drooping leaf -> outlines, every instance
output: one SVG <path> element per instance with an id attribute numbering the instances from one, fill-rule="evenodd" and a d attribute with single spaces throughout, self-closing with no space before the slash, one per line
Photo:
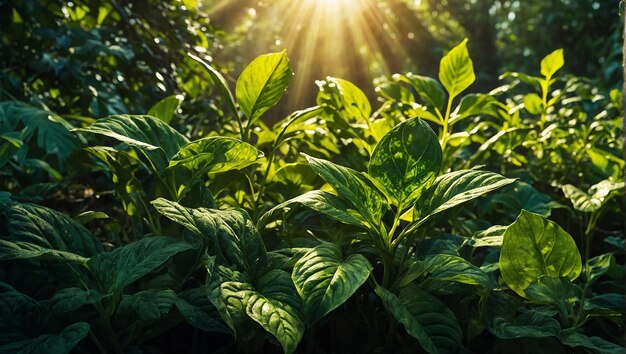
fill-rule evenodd
<path id="1" fill-rule="evenodd" d="M 428 258 L 425 262 L 424 267 L 424 273 L 428 274 L 421 286 L 430 292 L 447 293 L 446 288 L 451 282 L 476 286 L 486 291 L 491 289 L 494 285 L 494 283 L 487 273 L 460 257 L 446 254 L 438 254 Z"/>
<path id="2" fill-rule="evenodd" d="M 165 123 L 169 124 L 180 107 L 185 97 L 181 95 L 172 95 L 161 100 L 151 107 L 147 114 L 147 115 L 155 117 L 160 119 Z"/>
<path id="3" fill-rule="evenodd" d="M 431 186 L 421 194 L 415 204 L 413 218 L 420 225 L 434 215 L 505 186 L 515 182 L 515 180 L 506 178 L 499 174 L 491 172 L 476 170 L 460 170 L 439 176 Z"/>
<path id="4" fill-rule="evenodd" d="M 303 300 L 304 312 L 308 323 L 312 324 L 342 304 L 354 294 L 368 278 L 373 267 L 366 258 L 359 254 L 355 254 L 344 259 L 339 248 L 335 244 L 323 243 L 310 251 L 295 264 L 292 275 L 293 281 L 300 296 Z"/>
<path id="5" fill-rule="evenodd" d="M 505 339 L 524 338 L 558 337 L 561 330 L 559 322 L 550 316 L 537 311 L 527 311 L 516 317 L 513 321 L 509 321 L 501 317 L 496 317 L 493 321 L 490 330 L 497 338 Z"/>
<path id="6" fill-rule="evenodd" d="M 87 290 L 73 287 L 63 289 L 54 294 L 50 302 L 52 311 L 56 314 L 60 314 L 72 312 L 78 310 L 83 306 L 92 304 L 103 299 L 105 295 L 94 290 Z"/>
<path id="7" fill-rule="evenodd" d="M 299 296 L 288 273 L 281 270 L 272 270 L 261 277 L 255 287 L 250 284 L 230 281 L 222 283 L 220 287 L 221 296 L 229 313 L 235 314 L 243 312 L 275 337 L 281 345 L 285 353 L 293 353 L 302 338 L 304 330 L 304 323 Z"/>
<path id="8" fill-rule="evenodd" d="M 167 261 L 170 258 L 177 253 L 194 248 L 191 244 L 179 238 L 175 238 L 162 236 L 156 237 L 147 237 L 116 249 L 110 252 L 101 253 L 93 257 L 87 262 L 88 266 L 94 274 L 103 291 L 108 294 L 118 293 L 125 287 L 142 277 L 148 274 Z"/>
<path id="9" fill-rule="evenodd" d="M 187 182 L 190 186 L 194 182 L 193 178 L 201 177 L 207 173 L 218 173 L 246 167 L 256 162 L 263 154 L 253 146 L 237 139 L 226 137 L 209 137 L 194 141 L 182 147 L 180 151 L 171 158 L 168 169 L 172 169 L 183 168 L 191 171 L 192 180 Z"/>
<path id="10" fill-rule="evenodd" d="M 37 245 L 32 243 L 19 241 L 12 241 L 0 240 L 0 260 L 25 259 L 42 260 L 73 263 L 80 264 L 85 264 L 88 259 L 73 253 L 61 251 Z"/>
<path id="11" fill-rule="evenodd" d="M 236 94 L 237 100 L 242 110 L 250 122 L 254 122 L 266 111 L 278 102 L 286 89 L 290 81 L 293 74 L 286 53 L 282 52 L 263 55 L 259 56 L 246 67 L 237 81 L 236 90 Z"/>
<path id="12" fill-rule="evenodd" d="M 575 209 L 584 212 L 594 212 L 598 210 L 614 196 L 616 195 L 618 191 L 623 190 L 625 186 L 625 182 L 616 182 L 606 179 L 592 186 L 587 193 L 570 184 L 563 186 L 562 189 L 565 195 L 572 203 Z"/>
<path id="13" fill-rule="evenodd" d="M 455 353 L 461 350 L 462 332 L 457 320 L 451 310 L 446 307 L 440 300 L 416 287 L 411 285 L 404 288 L 398 296 L 378 285 L 375 290 L 389 313 L 399 322 L 403 324 L 408 334 L 417 339 L 422 347 L 430 354 L 443 353 Z"/>
<path id="14" fill-rule="evenodd" d="M 572 332 L 561 335 L 560 339 L 563 344 L 572 347 L 581 347 L 589 349 L 598 354 L 626 354 L 626 348 L 596 336 L 590 337 L 580 333 Z"/>
<path id="15" fill-rule="evenodd" d="M 559 69 L 563 67 L 564 63 L 563 49 L 557 49 L 542 59 L 541 64 L 541 74 L 545 76 L 546 78 L 550 79 Z"/>
<path id="16" fill-rule="evenodd" d="M 498 101 L 493 96 L 486 94 L 468 94 L 462 98 L 460 103 L 456 110 L 450 116 L 449 124 L 455 124 L 462 120 L 473 116 L 482 115 L 486 115 L 494 117 L 498 117 L 497 108 Z"/>
<path id="17" fill-rule="evenodd" d="M 528 212 L 523 210 L 517 220 L 507 228 L 501 248 L 500 263 L 500 268 L 503 279 L 509 287 L 521 296 L 526 297 L 525 290 L 528 286 L 539 279 L 542 274 L 557 278 L 561 277 L 573 280 L 578 277 L 582 270 L 581 258 L 575 243 L 571 236 L 555 223 L 546 219 L 540 215 Z"/>
<path id="18" fill-rule="evenodd" d="M 168 165 L 168 161 L 186 144 L 188 143 L 188 139 L 160 119 L 148 116 L 124 115 L 117 115 L 99 119 L 94 124 L 87 128 L 77 129 L 80 132 L 103 135 L 137 148 L 144 152 L 150 159 L 157 169 L 162 170 Z"/>
<path id="19" fill-rule="evenodd" d="M 280 213 L 289 209 L 293 209 L 295 204 L 299 204 L 323 214 L 342 223 L 358 226 L 367 227 L 367 223 L 360 214 L 349 205 L 338 197 L 330 193 L 318 190 L 314 190 L 306 193 L 277 205 L 268 211 L 258 220 L 257 225 L 259 229 L 265 227 L 270 220 Z"/>
<path id="20" fill-rule="evenodd" d="M 36 338 L 17 342 L 10 343 L 0 347 L 0 352 L 9 354 L 10 353 L 57 353 L 61 354 L 68 353 L 84 338 L 87 336 L 89 329 L 89 324 L 83 322 L 79 322 L 71 325 L 66 328 L 58 335 L 44 334 Z"/>
<path id="21" fill-rule="evenodd" d="M 161 214 L 178 223 L 200 237 L 210 238 L 216 245 L 220 260 L 229 266 L 235 265 L 239 271 L 255 279 L 266 272 L 267 260 L 266 250 L 262 239 L 249 216 L 245 211 L 240 209 L 224 210 L 201 208 L 194 209 L 183 207 L 177 203 L 160 198 L 151 202 Z"/>
<path id="22" fill-rule="evenodd" d="M 51 209 L 32 204 L 16 204 L 11 205 L 5 212 L 7 228 L 10 240 L 15 242 L 20 248 L 34 252 L 41 252 L 47 250 L 54 250 L 77 255 L 83 257 L 91 257 L 103 251 L 101 243 L 85 228 L 67 216 Z M 33 246 L 27 246 L 23 244 L 28 243 Z"/>
<path id="23" fill-rule="evenodd" d="M 439 79 L 447 91 L 450 97 L 455 97 L 471 85 L 475 81 L 476 77 L 474 73 L 473 64 L 467 49 L 467 38 L 449 52 L 441 59 L 439 73 Z"/>
<path id="24" fill-rule="evenodd" d="M 387 204 L 386 199 L 373 183 L 360 173 L 348 168 L 333 163 L 329 161 L 312 157 L 304 154 L 313 170 L 327 183 L 334 189 L 341 198 L 350 203 L 358 210 L 365 220 L 367 220 L 375 230 L 387 208 Z"/>
<path id="25" fill-rule="evenodd" d="M 404 208 L 412 205 L 423 190 L 429 186 L 438 174 L 442 164 L 442 151 L 436 135 L 427 123 L 418 118 L 413 118 L 397 125 L 388 133 L 383 138 L 374 149 L 369 165 L 369 174 L 383 185 L 394 203 Z"/>
<path id="26" fill-rule="evenodd" d="M 576 287 L 568 279 L 562 278 L 556 278 L 545 275 L 540 277 L 537 281 L 529 285 L 525 290 L 526 298 L 536 303 L 543 304 L 548 304 L 552 305 L 558 309 L 563 317 L 564 318 L 569 318 L 571 314 L 571 309 L 580 296 L 577 291 Z"/>

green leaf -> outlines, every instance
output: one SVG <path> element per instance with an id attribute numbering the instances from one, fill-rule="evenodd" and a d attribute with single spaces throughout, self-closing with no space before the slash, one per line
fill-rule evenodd
<path id="1" fill-rule="evenodd" d="M 187 322 L 193 326 L 207 332 L 230 333 L 226 324 L 222 321 L 216 308 L 209 300 L 207 290 L 203 287 L 199 288 L 195 288 L 184 291 L 179 294 L 179 299 L 175 305 L 180 314 L 184 317 Z"/>
<path id="2" fill-rule="evenodd" d="M 82 132 L 103 135 L 117 140 L 131 146 L 136 147 L 145 153 L 159 171 L 164 170 L 167 166 L 169 161 L 184 145 L 188 143 L 188 139 L 161 120 L 148 116 L 117 115 L 99 119 L 90 127 L 76 130 Z"/>
<path id="3" fill-rule="evenodd" d="M 444 107 L 445 101 L 445 93 L 440 83 L 433 78 L 407 73 L 409 74 L 393 76 L 394 78 L 402 82 L 409 84 L 425 102 L 432 106 L 434 110 L 438 113 L 439 118 L 442 119 L 440 111 Z"/>
<path id="4" fill-rule="evenodd" d="M 266 111 L 278 102 L 286 89 L 290 81 L 293 74 L 290 67 L 286 52 L 282 52 L 263 55 L 259 56 L 246 67 L 237 81 L 236 88 L 236 92 L 237 100 L 242 110 L 250 122 L 254 122 Z"/>
<path id="5" fill-rule="evenodd" d="M 229 87 L 227 82 L 221 73 L 215 69 L 209 64 L 199 57 L 192 54 L 188 52 L 188 56 L 202 65 L 207 70 L 213 81 L 217 86 L 221 93 L 221 96 L 225 99 L 228 106 L 232 113 L 238 118 L 238 111 L 235 103 L 235 99 Z"/>
<path id="6" fill-rule="evenodd" d="M 190 181 L 185 181 L 187 185 L 192 185 L 196 179 L 209 173 L 215 173 L 224 172 L 237 169 L 241 169 L 255 163 L 264 154 L 253 146 L 237 139 L 219 136 L 221 137 L 210 137 L 201 139 L 191 142 L 183 147 L 178 153 L 171 158 L 168 168 L 170 169 L 183 168 L 191 171 L 192 177 Z"/>
<path id="7" fill-rule="evenodd" d="M 229 313 L 236 315 L 243 311 L 252 319 L 259 324 L 279 341 L 285 353 L 293 353 L 302 338 L 305 327 L 301 310 L 301 303 L 289 273 L 281 270 L 272 270 L 261 277 L 255 287 L 250 284 L 230 281 L 222 283 L 220 287 L 221 296 Z"/>
<path id="8" fill-rule="evenodd" d="M 266 272 L 267 260 L 266 250 L 262 239 L 247 213 L 243 209 L 222 210 L 203 208 L 192 209 L 184 207 L 177 203 L 160 198 L 152 202 L 158 212 L 183 226 L 198 236 L 210 239 L 217 245 L 216 251 L 220 257 L 220 261 L 229 266 L 235 266 L 240 271 L 255 279 Z"/>
<path id="9" fill-rule="evenodd" d="M 305 156 L 313 170 L 337 192 L 339 196 L 354 206 L 374 230 L 378 230 L 378 226 L 388 206 L 386 199 L 373 183 L 362 174 L 349 168 L 338 165 L 326 160 L 316 158 L 303 154 Z"/>
<path id="10" fill-rule="evenodd" d="M 605 274 L 609 270 L 611 266 L 615 264 L 615 257 L 611 253 L 608 253 L 591 258 L 587 261 L 587 265 L 585 268 L 585 277 L 587 282 L 589 286 L 596 281 Z"/>
<path id="11" fill-rule="evenodd" d="M 16 342 L 23 340 L 34 334 L 39 330 L 37 325 L 40 314 L 44 308 L 35 300 L 17 291 L 10 285 L 0 281 L 0 334 L 0 348 L 5 344 Z"/>
<path id="12" fill-rule="evenodd" d="M 441 59 L 439 73 L 439 78 L 451 98 L 455 97 L 467 88 L 474 82 L 476 78 L 474 73 L 473 64 L 467 49 L 467 39 L 465 39 Z"/>
<path id="13" fill-rule="evenodd" d="M 564 62 L 563 49 L 557 49 L 542 59 L 541 64 L 541 74 L 545 76 L 549 80 L 558 70 L 564 66 Z"/>
<path id="14" fill-rule="evenodd" d="M 440 171 L 442 164 L 442 151 L 437 136 L 424 120 L 414 118 L 399 124 L 386 134 L 374 149 L 369 165 L 369 174 L 383 185 L 388 193 L 391 200 L 403 209 L 412 206 L 422 191 L 430 185 Z"/>
<path id="15" fill-rule="evenodd" d="M 579 333 L 570 333 L 568 334 L 561 335 L 560 339 L 562 343 L 571 347 L 581 347 L 591 349 L 594 353 L 603 354 L 626 354 L 626 348 L 608 341 L 597 336 L 589 337 Z"/>
<path id="16" fill-rule="evenodd" d="M 77 311 L 83 306 L 95 303 L 103 299 L 104 295 L 94 290 L 88 290 L 73 287 L 62 289 L 55 294 L 50 301 L 52 310 L 56 314 L 62 314 Z"/>
<path id="17" fill-rule="evenodd" d="M 155 117 L 160 119 L 165 123 L 169 124 L 181 105 L 184 100 L 184 96 L 180 95 L 172 95 L 161 100 L 151 107 L 147 115 Z"/>
<path id="18" fill-rule="evenodd" d="M 486 115 L 494 117 L 498 117 L 497 108 L 498 101 L 492 96 L 488 94 L 468 94 L 462 98 L 460 103 L 456 110 L 450 116 L 449 124 L 455 124 L 462 120 L 473 116 L 482 115 Z"/>
<path id="19" fill-rule="evenodd" d="M 425 262 L 424 267 L 424 273 L 429 274 L 421 284 L 427 291 L 441 293 L 447 293 L 446 288 L 450 282 L 463 284 L 477 286 L 486 291 L 491 289 L 494 285 L 492 280 L 489 275 L 463 258 L 456 256 L 444 254 L 438 254 L 428 258 Z"/>
<path id="20" fill-rule="evenodd" d="M 475 247 L 500 247 L 502 243 L 504 234 L 508 226 L 496 225 L 485 230 L 475 233 L 469 241 L 468 239 L 468 245 Z"/>
<path id="21" fill-rule="evenodd" d="M 460 170 L 439 176 L 431 186 L 421 194 L 415 204 L 413 216 L 413 220 L 417 221 L 415 225 L 410 227 L 415 228 L 422 224 L 428 219 L 439 213 L 515 182 L 515 180 L 506 178 L 499 174 L 491 172 L 476 170 Z"/>
<path id="22" fill-rule="evenodd" d="M 581 258 L 575 243 L 571 236 L 556 224 L 539 215 L 523 210 L 516 221 L 507 228 L 501 249 L 500 262 L 501 275 L 508 286 L 521 296 L 526 297 L 525 290 L 529 285 L 537 281 L 542 275 L 546 275 L 557 278 L 561 277 L 571 280 L 576 279 L 582 271 Z"/>
<path id="23" fill-rule="evenodd" d="M 303 194 L 280 204 L 268 211 L 257 221 L 257 226 L 260 230 L 265 227 L 269 221 L 282 212 L 293 209 L 295 204 L 299 204 L 325 215 L 340 222 L 351 225 L 367 227 L 367 221 L 351 206 L 338 197 L 330 193 L 319 190 L 315 190 Z"/>
<path id="24" fill-rule="evenodd" d="M 368 278 L 373 267 L 366 258 L 359 254 L 351 255 L 344 260 L 340 248 L 333 244 L 323 243 L 310 251 L 296 263 L 293 269 L 292 278 L 298 292 L 303 300 L 304 312 L 308 323 L 312 324 L 348 300 L 363 284 Z"/>
<path id="25" fill-rule="evenodd" d="M 542 100 L 538 95 L 534 93 L 531 93 L 524 96 L 524 106 L 528 112 L 534 115 L 537 115 L 542 113 L 544 109 Z"/>
<path id="26" fill-rule="evenodd" d="M 70 352 L 81 340 L 87 336 L 89 329 L 89 324 L 82 322 L 78 322 L 69 326 L 57 335 L 45 334 L 33 339 L 10 343 L 0 347 L 0 352 L 8 354 L 13 353 L 57 353 L 61 354 Z"/>
<path id="27" fill-rule="evenodd" d="M 101 244 L 88 230 L 67 216 L 51 209 L 32 204 L 14 204 L 5 211 L 6 219 L 6 225 L 10 238 L 19 248 L 33 252 L 58 251 L 84 257 L 94 256 L 103 251 Z M 30 243 L 31 246 L 24 245 Z"/>
<path id="28" fill-rule="evenodd" d="M 110 252 L 101 253 L 87 261 L 88 266 L 94 274 L 101 288 L 102 292 L 109 294 L 121 292 L 125 287 L 159 267 L 171 257 L 176 254 L 194 247 L 182 239 L 162 236 L 155 237 L 147 237 L 116 249 Z"/>
<path id="29" fill-rule="evenodd" d="M 348 117 L 350 122 L 366 123 L 369 119 L 371 114 L 371 105 L 367 97 L 362 90 L 347 80 L 331 77 L 327 77 L 323 85 L 320 85 L 320 91 L 317 100 L 320 105 L 326 104 L 333 107 L 344 115 Z"/>
<path id="30" fill-rule="evenodd" d="M 562 189 L 565 195 L 572 203 L 575 209 L 584 212 L 594 212 L 598 210 L 613 197 L 618 194 L 617 191 L 623 191 L 625 184 L 624 182 L 614 182 L 608 179 L 591 186 L 587 194 L 571 184 L 562 186 Z"/>
<path id="31" fill-rule="evenodd" d="M 388 312 L 399 322 L 403 324 L 408 334 L 417 339 L 422 347 L 430 354 L 443 353 L 458 353 L 462 347 L 461 343 L 462 335 L 461 329 L 455 316 L 440 300 L 415 286 L 406 286 L 398 296 L 378 285 L 374 291 L 381 299 Z"/>
<path id="32" fill-rule="evenodd" d="M 580 294 L 578 294 L 575 287 L 568 279 L 561 278 L 557 278 L 543 275 L 537 281 L 529 285 L 525 290 L 526 298 L 538 304 L 550 304 L 557 308 L 561 314 L 562 318 L 568 318 L 572 315 L 571 310 L 574 304 L 579 298 Z"/>
<path id="33" fill-rule="evenodd" d="M 537 311 L 527 311 L 516 317 L 513 321 L 509 321 L 501 317 L 496 317 L 493 321 L 490 331 L 498 338 L 504 339 L 525 338 L 558 337 L 561 327 L 558 321 L 547 315 Z"/>
<path id="34" fill-rule="evenodd" d="M 69 252 L 66 252 L 44 247 L 29 242 L 13 241 L 0 240 L 0 260 L 25 259 L 65 262 L 80 264 L 85 264 L 89 259 Z"/>

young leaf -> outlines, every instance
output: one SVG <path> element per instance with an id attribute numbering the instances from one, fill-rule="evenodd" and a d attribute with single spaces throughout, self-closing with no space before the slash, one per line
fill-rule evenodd
<path id="1" fill-rule="evenodd" d="M 305 327 L 302 316 L 300 299 L 289 274 L 281 270 L 272 270 L 261 277 L 255 287 L 250 284 L 230 281 L 222 283 L 220 287 L 220 296 L 225 303 L 227 311 L 236 316 L 238 312 L 244 311 L 252 319 L 258 323 L 278 340 L 285 353 L 293 353 L 302 338 Z"/>
<path id="2" fill-rule="evenodd" d="M 427 291 L 440 293 L 445 292 L 445 289 L 451 282 L 477 286 L 484 290 L 488 290 L 492 288 L 494 284 L 488 274 L 461 257 L 445 254 L 438 254 L 428 258 L 424 265 L 424 273 L 429 274 L 421 284 Z"/>
<path id="3" fill-rule="evenodd" d="M 215 173 L 224 172 L 236 169 L 241 169 L 254 163 L 264 154 L 253 146 L 242 141 L 232 138 L 219 136 L 204 138 L 191 142 L 186 145 L 175 155 L 171 158 L 168 169 L 184 168 L 192 172 L 192 179 L 186 182 L 187 185 L 192 185 L 197 177 L 203 176 L 207 173 Z"/>
<path id="4" fill-rule="evenodd" d="M 542 59 L 541 64 L 541 74 L 545 76 L 549 80 L 558 70 L 564 66 L 564 62 L 563 49 L 557 49 Z"/>
<path id="5" fill-rule="evenodd" d="M 125 287 L 142 277 L 148 274 L 161 265 L 166 262 L 169 258 L 178 253 L 193 248 L 193 246 L 182 239 L 162 236 L 148 237 L 116 249 L 111 252 L 101 253 L 87 261 L 88 266 L 94 274 L 104 293 L 111 294 L 119 292 Z"/>
<path id="6" fill-rule="evenodd" d="M 340 197 L 349 202 L 359 211 L 365 220 L 376 230 L 387 208 L 387 203 L 386 199 L 378 189 L 365 177 L 361 174 L 351 169 L 333 163 L 329 161 L 312 157 L 304 154 L 313 170 L 337 192 Z"/>
<path id="7" fill-rule="evenodd" d="M 236 92 L 237 100 L 242 110 L 250 122 L 254 122 L 266 111 L 278 102 L 286 89 L 293 75 L 285 51 L 282 52 L 263 55 L 259 56 L 246 67 L 237 81 L 236 88 Z"/>
<path id="8" fill-rule="evenodd" d="M 386 134 L 374 149 L 369 165 L 369 174 L 383 185 L 388 193 L 391 200 L 398 206 L 407 207 L 411 206 L 419 196 L 422 190 L 428 187 L 438 174 L 442 164 L 442 151 L 437 136 L 424 120 L 414 118 L 399 124 Z"/>
<path id="9" fill-rule="evenodd" d="M 513 224 L 508 227 L 505 233 L 501 249 L 500 262 L 500 268 L 503 279 L 509 287 L 521 296 L 526 297 L 525 289 L 531 284 L 535 282 L 543 275 L 566 278 L 572 280 L 576 279 L 582 270 L 581 258 L 575 243 L 571 236 L 556 224 L 537 214 L 531 213 L 524 210 Z"/>
<path id="10" fill-rule="evenodd" d="M 467 49 L 467 39 L 465 39 L 441 59 L 439 73 L 439 78 L 451 98 L 455 97 L 471 85 L 475 81 L 476 77 L 474 73 L 473 64 Z"/>
<path id="11" fill-rule="evenodd" d="M 488 94 L 468 94 L 463 97 L 458 107 L 450 116 L 449 124 L 454 124 L 466 118 L 479 115 L 486 115 L 494 117 L 498 117 L 497 109 L 498 101 L 492 96 Z"/>
<path id="12" fill-rule="evenodd" d="M 409 285 L 402 290 L 399 296 L 377 285 L 375 293 L 380 297 L 387 311 L 399 322 L 403 324 L 408 334 L 417 339 L 424 350 L 431 354 L 435 354 L 443 352 L 455 353 L 460 351 L 462 347 L 461 343 L 462 333 L 455 315 L 438 299 L 415 286 Z"/>
<path id="13" fill-rule="evenodd" d="M 147 114 L 148 116 L 152 116 L 160 119 L 166 123 L 169 124 L 176 113 L 180 107 L 185 97 L 181 95 L 173 95 L 163 99 L 152 106 Z"/>
<path id="14" fill-rule="evenodd" d="M 293 269 L 292 278 L 298 292 L 303 300 L 304 312 L 308 323 L 312 324 L 348 300 L 361 286 L 367 279 L 373 267 L 366 258 L 359 254 L 351 255 L 344 260 L 341 254 L 341 250 L 335 244 L 323 243 L 310 251 L 296 263 Z"/>
<path id="15" fill-rule="evenodd" d="M 419 196 L 419 198 L 415 203 L 413 218 L 419 225 L 423 224 L 426 220 L 439 213 L 505 186 L 515 182 L 515 180 L 506 178 L 499 174 L 491 172 L 476 170 L 460 170 L 439 176 L 431 186 Z"/>
<path id="16" fill-rule="evenodd" d="M 350 118 L 350 122 L 354 122 L 363 123 L 370 119 L 371 111 L 371 105 L 366 95 L 356 86 L 347 80 L 331 77 L 327 77 L 324 85 L 320 86 L 320 92 L 317 99 L 318 104 L 322 105 L 324 104 L 329 105 L 340 111 Z"/>
<path id="17" fill-rule="evenodd" d="M 139 149 L 146 154 L 159 170 L 163 170 L 168 165 L 168 161 L 186 144 L 188 143 L 188 139 L 164 122 L 156 118 L 148 116 L 117 115 L 96 120 L 94 124 L 87 128 L 77 129 L 77 131 L 88 133 L 103 135 L 117 140 Z"/>

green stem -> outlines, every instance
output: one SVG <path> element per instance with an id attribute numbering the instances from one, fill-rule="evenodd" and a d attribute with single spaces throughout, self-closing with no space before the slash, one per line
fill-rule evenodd
<path id="1" fill-rule="evenodd" d="M 89 337 L 96 347 L 101 354 L 107 354 L 107 352 L 100 341 L 98 339 L 91 329 L 89 329 L 88 334 Z"/>
<path id="2" fill-rule="evenodd" d="M 110 319 L 110 315 L 103 309 L 102 304 L 99 302 L 95 304 L 105 330 L 113 347 L 114 351 L 118 354 L 122 354 L 123 350 L 116 335 L 111 323 Z"/>
<path id="3" fill-rule="evenodd" d="M 443 126 L 441 141 L 442 150 L 446 150 L 445 149 L 447 143 L 449 132 L 449 120 L 451 112 L 453 97 L 449 95 L 446 110 L 444 118 L 442 128 Z"/>
<path id="4" fill-rule="evenodd" d="M 258 191 L 254 200 L 254 209 L 258 208 L 258 203 L 264 191 L 269 175 L 270 170 L 275 157 L 275 153 L 276 149 L 274 149 L 269 153 L 268 158 L 268 162 L 261 181 Z"/>

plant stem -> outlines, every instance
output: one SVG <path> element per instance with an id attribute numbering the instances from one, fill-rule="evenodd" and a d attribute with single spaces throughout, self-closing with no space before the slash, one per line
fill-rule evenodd
<path id="1" fill-rule="evenodd" d="M 441 140 L 441 144 L 442 150 L 446 150 L 445 149 L 447 143 L 449 132 L 449 121 L 453 99 L 453 97 L 449 95 L 446 110 L 444 118 L 442 127 L 443 127 Z"/>

